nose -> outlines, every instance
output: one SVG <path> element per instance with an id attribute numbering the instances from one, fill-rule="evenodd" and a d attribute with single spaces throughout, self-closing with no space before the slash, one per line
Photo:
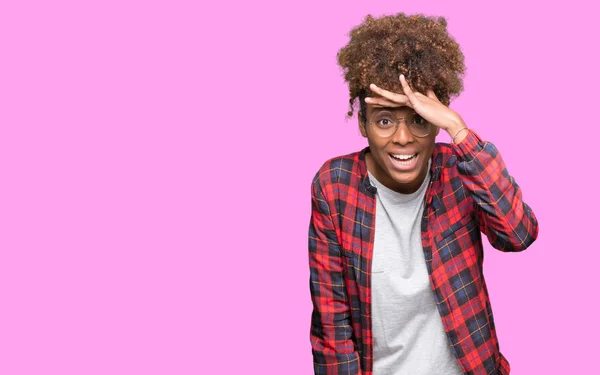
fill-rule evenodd
<path id="1" fill-rule="evenodd" d="M 414 141 L 414 137 L 410 131 L 407 124 L 406 119 L 402 118 L 397 119 L 399 122 L 398 127 L 393 135 L 392 140 L 394 142 L 403 145 L 410 143 Z"/>

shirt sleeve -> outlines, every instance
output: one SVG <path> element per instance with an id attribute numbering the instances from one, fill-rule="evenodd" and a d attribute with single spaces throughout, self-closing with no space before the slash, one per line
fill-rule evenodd
<path id="1" fill-rule="evenodd" d="M 531 208 L 523 201 L 521 189 L 514 179 L 508 172 L 504 162 L 497 148 L 491 142 L 485 142 L 473 131 L 469 129 L 469 133 L 459 144 L 452 144 L 458 163 L 457 167 L 465 188 L 470 191 L 477 205 L 477 218 L 480 224 L 480 229 L 487 237 L 493 247 L 499 250 L 507 252 L 513 252 L 525 250 L 538 236 L 538 224 L 537 219 Z"/>
<path id="2" fill-rule="evenodd" d="M 328 203 L 316 178 L 311 186 L 311 215 L 309 227 L 309 247 L 310 289 L 313 306 L 310 334 L 314 364 L 314 373 L 321 375 L 335 375 L 340 374 L 357 375 L 361 374 L 359 357 L 352 339 L 353 333 L 351 323 L 350 307 L 343 272 L 341 248 L 338 242 Z"/>

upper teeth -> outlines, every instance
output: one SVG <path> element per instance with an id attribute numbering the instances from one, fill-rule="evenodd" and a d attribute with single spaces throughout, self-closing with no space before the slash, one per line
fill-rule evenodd
<path id="1" fill-rule="evenodd" d="M 392 155 L 393 157 L 398 158 L 402 160 L 407 160 L 415 156 L 415 154 L 411 154 L 413 155 Z"/>

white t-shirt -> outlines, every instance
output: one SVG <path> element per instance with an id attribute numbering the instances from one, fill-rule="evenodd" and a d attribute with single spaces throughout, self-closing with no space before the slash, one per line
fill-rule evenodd
<path id="1" fill-rule="evenodd" d="M 421 219 L 423 214 L 425 193 L 431 177 L 429 172 L 420 189 L 410 194 L 401 194 L 390 189 L 383 185 L 369 172 L 370 183 L 377 188 L 375 234 L 372 267 L 372 331 L 374 343 L 374 375 L 458 375 L 462 372 L 450 346 L 450 342 L 444 330 L 440 314 L 436 306 L 424 257 L 421 239 Z M 429 171 L 431 163 L 430 158 L 427 169 Z"/>

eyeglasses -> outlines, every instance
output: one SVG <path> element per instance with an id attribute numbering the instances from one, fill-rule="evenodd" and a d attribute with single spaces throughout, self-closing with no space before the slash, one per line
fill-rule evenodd
<path id="1" fill-rule="evenodd" d="M 392 136 L 397 130 L 400 124 L 400 120 L 404 120 L 411 134 L 417 137 L 424 137 L 430 134 L 431 128 L 431 124 L 424 119 L 419 115 L 415 113 L 408 117 L 396 117 L 391 111 L 379 111 L 373 115 L 368 124 L 372 127 L 379 136 L 386 138 Z"/>

